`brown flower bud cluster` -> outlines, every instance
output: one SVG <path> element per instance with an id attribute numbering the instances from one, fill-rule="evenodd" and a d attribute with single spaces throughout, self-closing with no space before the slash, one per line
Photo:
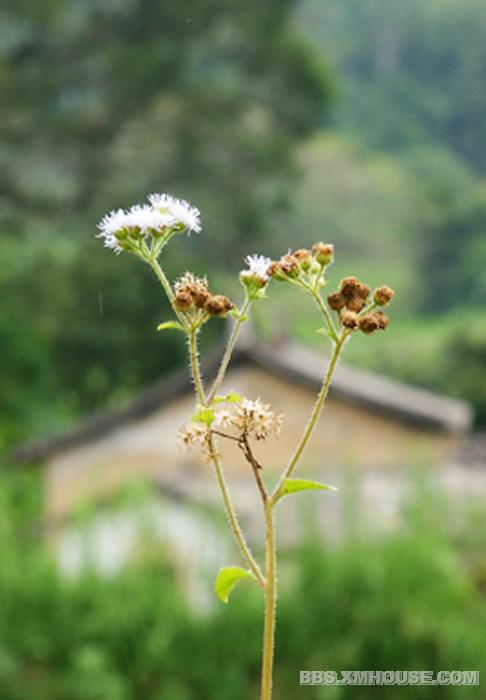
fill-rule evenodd
<path id="1" fill-rule="evenodd" d="M 283 416 L 276 414 L 270 410 L 270 406 L 262 403 L 260 399 L 252 400 L 244 398 L 232 409 L 225 409 L 219 413 L 216 420 L 216 424 L 224 428 L 236 430 L 237 437 L 247 436 L 252 437 L 259 441 L 266 439 L 271 432 L 277 436 L 280 434 Z"/>
<path id="2" fill-rule="evenodd" d="M 213 316 L 223 316 L 234 308 L 234 304 L 225 296 L 212 294 L 208 286 L 208 282 L 206 278 L 197 278 L 191 273 L 186 273 L 176 282 L 174 303 L 177 309 L 184 312 L 194 309 L 202 309 Z"/>
<path id="3" fill-rule="evenodd" d="M 334 249 L 333 245 L 320 242 L 313 245 L 311 250 L 303 248 L 298 249 L 283 256 L 277 261 L 273 261 L 267 270 L 267 274 L 274 279 L 282 281 L 288 279 L 298 278 L 301 272 L 308 272 L 313 270 L 317 272 L 321 271 L 323 267 L 331 263 L 334 255 Z"/>
<path id="4" fill-rule="evenodd" d="M 390 320 L 382 311 L 373 311 L 371 307 L 368 313 L 361 314 L 369 302 L 370 287 L 355 277 L 347 277 L 342 280 L 338 291 L 330 294 L 327 299 L 330 308 L 338 313 L 342 326 L 350 330 L 359 330 L 366 334 L 370 334 L 378 330 L 385 330 Z M 385 285 L 376 289 L 373 295 L 373 305 L 383 306 L 391 301 L 394 295 L 393 290 Z"/>
<path id="5" fill-rule="evenodd" d="M 380 310 L 369 313 L 359 318 L 359 329 L 366 334 L 371 334 L 378 330 L 385 330 L 389 323 L 389 318 Z"/>

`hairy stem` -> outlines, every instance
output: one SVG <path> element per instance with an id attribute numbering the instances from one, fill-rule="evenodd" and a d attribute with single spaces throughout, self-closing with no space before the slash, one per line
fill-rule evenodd
<path id="1" fill-rule="evenodd" d="M 235 322 L 219 367 L 218 372 L 208 396 L 209 405 L 214 398 L 222 383 L 238 338 L 239 333 L 242 326 L 247 319 L 245 317 L 251 304 L 251 300 L 247 298 L 242 308 L 241 308 L 239 317 Z"/>
<path id="2" fill-rule="evenodd" d="M 252 554 L 247 544 L 241 528 L 233 505 L 231 499 L 224 475 L 223 469 L 218 457 L 212 434 L 208 440 L 208 444 L 212 461 L 222 496 L 226 512 L 230 526 L 243 558 L 247 563 L 250 569 L 255 576 L 260 586 L 265 589 L 266 582 L 259 566 Z M 199 403 L 203 406 L 207 405 L 198 359 L 197 332 L 195 329 L 190 329 L 188 333 L 188 340 L 191 370 Z"/>
<path id="3" fill-rule="evenodd" d="M 274 647 L 276 615 L 277 591 L 277 572 L 275 526 L 273 507 L 271 500 L 267 499 L 265 503 L 266 543 L 266 578 L 267 584 L 265 590 L 265 611 L 263 641 L 262 673 L 261 682 L 261 700 L 271 700 L 272 695 L 273 675 Z"/>
<path id="4" fill-rule="evenodd" d="M 178 310 L 175 305 L 175 296 L 170 283 L 159 263 L 157 259 L 149 259 L 149 263 L 160 282 L 165 292 L 173 310 L 179 321 L 184 328 L 187 328 L 187 324 L 185 319 Z"/>
<path id="5" fill-rule="evenodd" d="M 245 538 L 238 521 L 231 499 L 223 470 L 216 451 L 213 438 L 209 437 L 209 444 L 212 460 L 225 507 L 226 512 L 230 526 L 243 558 L 247 563 L 258 582 L 261 587 L 265 589 L 266 585 L 266 580 L 258 564 L 254 558 L 246 542 Z"/>
<path id="6" fill-rule="evenodd" d="M 317 304 L 326 321 L 329 331 L 329 333 L 334 342 L 338 343 L 338 336 L 328 309 L 327 308 L 319 292 L 315 290 L 311 290 L 311 293 Z"/>
<path id="7" fill-rule="evenodd" d="M 290 478 L 308 444 L 328 394 L 332 379 L 342 347 L 347 336 L 346 331 L 343 331 L 335 344 L 333 352 L 319 393 L 315 404 L 306 427 L 291 459 L 274 491 L 272 495 L 272 502 L 275 503 L 286 479 Z"/>
<path id="8" fill-rule="evenodd" d="M 189 355 L 190 359 L 191 369 L 193 379 L 197 397 L 201 406 L 206 406 L 206 401 L 203 382 L 199 362 L 197 339 L 198 330 L 191 328 L 188 332 Z"/>

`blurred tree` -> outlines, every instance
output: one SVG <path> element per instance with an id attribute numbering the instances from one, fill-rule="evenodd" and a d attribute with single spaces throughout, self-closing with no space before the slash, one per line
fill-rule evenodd
<path id="1" fill-rule="evenodd" d="M 193 197 L 203 209 L 214 235 L 226 233 L 227 248 L 264 231 L 269 207 L 284 202 L 293 144 L 312 130 L 325 113 L 331 93 L 330 75 L 290 24 L 294 0 L 216 2 L 212 0 L 167 1 L 158 3 L 142 0 L 73 3 L 63 0 L 44 3 L 7 0 L 2 9 L 0 84 L 4 109 L 1 135 L 3 162 L 1 184 L 6 206 L 4 217 L 19 231 L 26 227 L 26 219 L 17 217 L 19 212 L 64 228 L 81 223 L 90 228 L 107 207 L 127 205 L 154 189 L 169 189 Z M 79 213 L 80 223 L 72 218 Z"/>
<path id="2" fill-rule="evenodd" d="M 9 292 L 0 299 L 0 335 L 3 340 L 0 374 L 4 420 L 0 426 L 0 444 L 46 428 L 52 412 L 54 425 L 65 417 L 119 397 L 174 366 L 180 359 L 175 340 L 149 334 L 164 313 L 156 283 L 122 255 L 118 260 L 94 240 L 95 223 L 108 209 L 128 206 L 152 191 L 167 191 L 190 198 L 203 210 L 204 238 L 189 245 L 181 239 L 168 254 L 175 269 L 240 266 L 239 258 L 266 234 L 274 211 L 288 207 L 294 172 L 292 163 L 294 146 L 323 120 L 333 91 L 329 73 L 291 23 L 295 0 L 233 0 L 225 3 L 208 0 L 150 2 L 146 0 L 67 1 L 5 0 L 0 11 L 0 89 L 3 113 L 0 131 L 0 182 L 1 286 Z"/>
<path id="3" fill-rule="evenodd" d="M 343 78 L 343 90 L 335 118 L 338 127 L 349 132 L 364 134 L 370 145 L 397 150 L 412 144 L 431 142 L 447 145 L 482 173 L 486 172 L 486 133 L 484 126 L 486 95 L 483 85 L 483 77 L 486 71 L 486 4 L 476 0 L 329 0 L 323 3 L 318 0 L 303 0 L 301 7 L 302 23 L 314 40 L 334 57 L 335 64 Z"/>

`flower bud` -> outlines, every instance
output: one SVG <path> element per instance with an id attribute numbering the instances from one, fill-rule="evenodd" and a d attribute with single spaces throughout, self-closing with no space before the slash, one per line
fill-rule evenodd
<path id="1" fill-rule="evenodd" d="M 341 292 L 335 292 L 330 294 L 327 298 L 328 303 L 331 309 L 336 311 L 340 311 L 345 305 L 346 301 L 344 297 Z"/>
<path id="2" fill-rule="evenodd" d="M 283 281 L 286 277 L 282 269 L 281 261 L 273 261 L 269 266 L 267 270 L 268 276 L 278 281 Z"/>
<path id="3" fill-rule="evenodd" d="M 310 251 L 306 249 L 298 249 L 292 253 L 292 256 L 297 259 L 301 266 L 302 270 L 307 271 L 309 270 L 312 264 L 312 256 Z"/>
<path id="4" fill-rule="evenodd" d="M 216 316 L 222 316 L 224 315 L 234 308 L 234 304 L 231 302 L 229 298 L 223 295 L 210 295 L 205 304 L 205 308 L 211 315 Z"/>
<path id="5" fill-rule="evenodd" d="M 333 261 L 334 253 L 334 246 L 331 244 L 325 244 L 321 242 L 317 242 L 312 247 L 312 252 L 315 258 L 320 265 L 324 266 L 329 264 Z"/>
<path id="6" fill-rule="evenodd" d="M 340 290 L 345 299 L 349 299 L 356 295 L 359 289 L 361 282 L 355 277 L 346 277 L 341 280 L 340 286 Z"/>
<path id="7" fill-rule="evenodd" d="M 194 300 L 192 294 L 185 290 L 181 289 L 176 294 L 174 300 L 174 304 L 177 309 L 181 311 L 186 311 L 194 306 Z"/>
<path id="8" fill-rule="evenodd" d="M 352 311 L 346 310 L 342 310 L 340 313 L 340 320 L 342 324 L 345 328 L 351 329 L 355 330 L 358 326 L 358 317 L 356 313 Z"/>
<path id="9" fill-rule="evenodd" d="M 390 303 L 393 298 L 395 293 L 393 289 L 385 285 L 384 285 L 377 288 L 374 292 L 373 299 L 375 304 L 379 306 L 384 306 Z"/>
<path id="10" fill-rule="evenodd" d="M 367 334 L 371 334 L 378 330 L 385 330 L 389 324 L 389 320 L 387 316 L 381 311 L 376 311 L 371 313 L 367 314 L 359 319 L 359 328 L 363 333 Z"/>
<path id="11" fill-rule="evenodd" d="M 365 300 L 358 296 L 353 296 L 347 303 L 347 307 L 350 311 L 355 312 L 360 312 L 364 307 L 366 303 Z"/>
<path id="12" fill-rule="evenodd" d="M 295 278 L 299 276 L 299 261 L 293 254 L 289 254 L 281 257 L 280 263 L 281 269 L 285 276 L 291 278 Z"/>

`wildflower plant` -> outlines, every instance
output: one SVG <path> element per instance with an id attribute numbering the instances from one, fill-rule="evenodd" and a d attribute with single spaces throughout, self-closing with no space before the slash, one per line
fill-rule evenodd
<path id="1" fill-rule="evenodd" d="M 181 446 L 198 448 L 213 467 L 228 520 L 244 566 L 234 565 L 222 568 L 216 577 L 215 590 L 221 600 L 226 603 L 234 587 L 241 579 L 248 579 L 260 587 L 264 597 L 264 616 L 261 700 L 271 700 L 277 596 L 277 559 L 275 515 L 278 504 L 284 496 L 306 490 L 336 490 L 331 486 L 305 478 L 295 478 L 295 473 L 311 437 L 327 397 L 336 366 L 346 343 L 355 332 L 369 335 L 387 328 L 389 320 L 382 309 L 392 301 L 394 291 L 385 285 L 373 290 L 355 277 L 344 278 L 336 291 L 324 298 L 322 292 L 327 283 L 327 272 L 335 257 L 332 244 L 316 243 L 309 249 L 291 250 L 275 262 L 261 255 L 248 255 L 239 277 L 244 293 L 243 303 L 238 307 L 226 296 L 213 292 L 206 277 L 200 279 L 189 271 L 171 283 L 160 261 L 165 247 L 172 238 L 181 233 L 197 233 L 201 231 L 200 212 L 187 202 L 165 194 L 153 194 L 148 197 L 149 204 L 132 206 L 128 211 L 118 209 L 105 216 L 98 225 L 98 235 L 114 253 L 128 252 L 135 255 L 151 267 L 162 286 L 174 313 L 174 318 L 159 325 L 158 330 L 177 330 L 186 335 L 190 367 L 195 391 L 196 407 L 188 425 L 180 429 L 178 439 Z M 283 419 L 258 397 L 245 397 L 235 393 L 220 395 L 220 391 L 242 326 L 248 321 L 253 304 L 264 300 L 271 281 L 292 285 L 310 297 L 317 307 L 324 325 L 321 330 L 329 339 L 331 350 L 323 371 L 322 384 L 302 435 L 273 489 L 268 485 L 264 467 L 255 456 L 253 443 L 265 440 L 271 435 L 280 436 Z M 265 560 L 263 566 L 258 562 L 245 537 L 231 498 L 219 449 L 226 440 L 235 443 L 247 462 L 261 498 L 265 524 Z M 200 367 L 198 341 L 202 327 L 214 318 L 233 316 L 233 326 L 216 376 L 211 385 L 206 386 Z"/>

